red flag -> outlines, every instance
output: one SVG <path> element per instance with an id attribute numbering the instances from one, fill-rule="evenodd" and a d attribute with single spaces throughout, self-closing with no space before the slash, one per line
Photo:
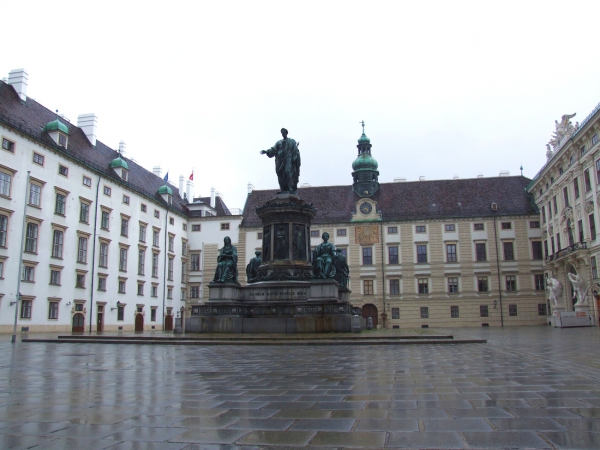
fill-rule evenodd
<path id="1" fill-rule="evenodd" d="M 193 182 L 193 175 L 194 177 L 193 170 L 190 176 L 189 175 L 189 180 L 192 180 Z"/>

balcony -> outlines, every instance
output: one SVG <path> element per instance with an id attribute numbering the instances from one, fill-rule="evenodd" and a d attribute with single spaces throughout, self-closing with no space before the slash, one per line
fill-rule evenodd
<path id="1" fill-rule="evenodd" d="M 581 242 L 565 248 L 553 254 L 546 257 L 546 262 L 557 260 L 578 250 L 587 250 L 587 242 Z"/>

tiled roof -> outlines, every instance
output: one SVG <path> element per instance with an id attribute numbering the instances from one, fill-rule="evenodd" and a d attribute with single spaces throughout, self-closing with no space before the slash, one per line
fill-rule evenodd
<path id="1" fill-rule="evenodd" d="M 217 196 L 216 195 L 215 202 L 215 208 L 217 215 L 217 216 L 228 215 L 232 215 L 230 211 L 223 201 L 221 197 Z M 199 200 L 206 204 L 210 206 L 211 202 L 211 198 L 209 197 L 200 197 Z"/>
<path id="2" fill-rule="evenodd" d="M 56 119 L 56 114 L 29 97 L 26 102 L 22 102 L 12 86 L 0 81 L 0 122 L 14 128 L 41 142 L 57 151 L 94 169 L 104 177 L 129 188 L 181 214 L 187 214 L 187 208 L 184 201 L 180 198 L 177 187 L 171 186 L 173 193 L 173 204 L 171 208 L 156 191 L 165 184 L 162 178 L 145 169 L 133 161 L 124 157 L 129 167 L 129 180 L 126 182 L 120 179 L 109 166 L 112 160 L 118 157 L 118 152 L 97 140 L 95 149 L 91 144 L 81 129 L 65 120 L 65 124 L 69 130 L 68 148 L 61 147 L 53 141 L 43 129 L 44 125 L 51 121 Z"/>
<path id="3" fill-rule="evenodd" d="M 537 214 L 538 210 L 525 190 L 530 180 L 520 176 L 449 180 L 441 180 L 409 182 L 381 183 L 378 192 L 371 197 L 377 204 L 377 208 L 383 212 L 383 221 L 406 221 L 422 219 L 429 220 L 452 218 L 491 217 L 495 214 L 491 209 L 491 203 L 497 203 L 499 216 Z M 342 223 L 351 221 L 351 214 L 356 211 L 355 204 L 361 198 L 352 191 L 352 185 L 346 186 L 328 186 L 303 188 L 298 190 L 300 198 L 316 207 L 318 212 L 312 224 Z M 276 190 L 255 191 L 247 196 L 242 226 L 251 227 L 261 226 L 261 221 L 254 209 L 274 197 Z"/>

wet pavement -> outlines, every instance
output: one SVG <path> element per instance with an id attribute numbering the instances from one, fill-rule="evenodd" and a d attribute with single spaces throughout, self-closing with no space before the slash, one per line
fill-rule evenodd
<path id="1" fill-rule="evenodd" d="M 541 326 L 479 329 L 435 329 L 431 332 L 488 340 L 488 344 L 387 346 L 371 345 L 346 346 L 207 346 L 23 343 L 10 344 L 10 336 L 0 336 L 0 448 L 73 449 L 247 449 L 285 447 L 346 448 L 600 448 L 600 328 L 557 329 Z"/>

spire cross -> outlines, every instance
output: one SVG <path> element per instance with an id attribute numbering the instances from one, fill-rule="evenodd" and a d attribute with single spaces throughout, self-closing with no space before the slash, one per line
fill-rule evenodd
<path id="1" fill-rule="evenodd" d="M 363 131 L 363 135 L 364 133 L 364 129 L 365 125 L 364 120 L 360 122 L 358 122 L 362 125 Z"/>

